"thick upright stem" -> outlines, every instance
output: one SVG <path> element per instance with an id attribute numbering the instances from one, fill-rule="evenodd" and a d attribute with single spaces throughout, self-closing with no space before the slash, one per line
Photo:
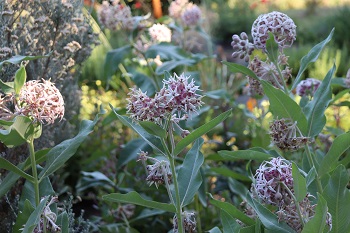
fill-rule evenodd
<path id="1" fill-rule="evenodd" d="M 38 206 L 40 202 L 39 184 L 38 176 L 37 172 L 36 163 L 35 155 L 34 144 L 34 139 L 31 139 L 29 143 L 29 148 L 31 164 L 32 171 L 32 175 L 34 178 L 33 182 L 35 195 L 35 200 L 36 206 Z"/>

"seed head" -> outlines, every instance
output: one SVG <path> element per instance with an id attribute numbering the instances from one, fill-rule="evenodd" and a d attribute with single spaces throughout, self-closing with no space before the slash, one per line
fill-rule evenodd
<path id="1" fill-rule="evenodd" d="M 274 11 L 267 14 L 263 14 L 258 17 L 253 23 L 251 32 L 253 39 L 255 47 L 265 50 L 266 48 L 266 42 L 269 37 L 269 31 L 274 35 L 275 42 L 278 43 L 279 48 L 283 48 L 290 47 L 296 39 L 296 26 L 291 18 L 280 12 Z"/>

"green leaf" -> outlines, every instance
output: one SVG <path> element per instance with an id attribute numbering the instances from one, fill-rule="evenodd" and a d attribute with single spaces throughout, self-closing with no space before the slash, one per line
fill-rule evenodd
<path id="1" fill-rule="evenodd" d="M 16 71 L 15 75 L 14 84 L 14 88 L 15 94 L 19 94 L 22 87 L 26 81 L 26 71 L 24 66 L 22 64 L 21 67 Z"/>
<path id="2" fill-rule="evenodd" d="M 279 119 L 283 118 L 287 118 L 291 119 L 296 122 L 298 127 L 305 136 L 306 132 L 307 126 L 307 121 L 305 116 L 302 110 L 298 104 L 281 90 L 274 87 L 268 82 L 261 80 L 262 85 L 265 93 L 269 99 L 270 103 L 270 109 L 276 119 L 277 116 Z"/>
<path id="3" fill-rule="evenodd" d="M 104 63 L 104 76 L 106 80 L 104 81 L 109 81 L 112 76 L 119 68 L 118 67 L 119 64 L 123 62 L 126 56 L 131 53 L 131 51 L 132 47 L 129 45 L 125 45 L 127 46 L 120 47 L 120 48 L 109 51 L 106 55 Z"/>
<path id="4" fill-rule="evenodd" d="M 296 198 L 298 202 L 301 202 L 306 196 L 307 192 L 306 181 L 305 177 L 302 176 L 297 166 L 293 161 L 292 166 L 292 175 L 294 183 L 293 182 L 294 193 Z"/>
<path id="5" fill-rule="evenodd" d="M 220 175 L 227 177 L 231 177 L 237 180 L 246 181 L 250 182 L 251 180 L 250 178 L 244 175 L 234 171 L 233 170 L 226 167 L 227 166 L 222 166 L 220 167 L 214 167 L 210 168 L 210 170 Z"/>
<path id="6" fill-rule="evenodd" d="M 222 158 L 222 160 L 242 160 L 240 159 L 247 160 L 252 160 L 261 161 L 270 160 L 272 156 L 269 154 L 268 154 L 262 152 L 251 150 L 243 150 L 231 151 L 223 150 L 218 152 L 219 154 Z"/>
<path id="7" fill-rule="evenodd" d="M 332 232 L 350 232 L 350 221 L 349 223 L 350 215 L 350 194 L 347 185 L 349 181 L 349 177 L 348 172 L 344 166 L 340 165 L 334 171 L 330 179 L 328 184 L 326 185 L 322 194 L 326 201 L 329 209 L 329 211 L 332 216 Z"/>
<path id="8" fill-rule="evenodd" d="M 183 60 L 188 58 L 190 56 L 186 52 L 179 47 L 169 43 L 163 42 L 162 43 L 156 44 L 149 47 L 145 54 L 146 58 L 155 58 L 159 55 L 162 61 L 167 60 Z"/>
<path id="9" fill-rule="evenodd" d="M 12 82 L 3 82 L 0 78 L 0 90 L 6 94 L 9 94 L 14 92 L 14 83 Z"/>
<path id="10" fill-rule="evenodd" d="M 225 112 L 216 117 L 207 123 L 201 126 L 188 135 L 180 141 L 178 143 L 175 147 L 174 151 L 173 152 L 174 156 L 178 155 L 184 148 L 201 136 L 208 132 L 216 126 L 223 121 L 231 114 L 232 110 L 229 110 Z"/>
<path id="11" fill-rule="evenodd" d="M 162 138 L 166 138 L 167 134 L 166 130 L 161 127 L 157 124 L 153 122 L 147 121 L 140 121 L 139 123 L 148 133 L 156 136 Z"/>
<path id="12" fill-rule="evenodd" d="M 3 127 L 6 129 L 0 129 L 0 141 L 6 145 L 6 146 L 12 148 L 10 147 L 18 146 L 25 143 L 31 132 L 33 132 L 34 128 L 32 124 L 32 120 L 30 118 L 23 116 L 15 116 L 13 124 L 8 127 Z"/>
<path id="13" fill-rule="evenodd" d="M 164 63 L 156 68 L 155 73 L 158 75 L 162 75 L 165 71 L 169 71 L 168 72 L 174 69 L 179 66 L 190 66 L 196 64 L 196 61 L 192 59 L 184 59 L 180 60 L 174 60 L 163 62 Z"/>
<path id="14" fill-rule="evenodd" d="M 69 222 L 68 215 L 66 211 L 64 211 L 58 215 L 57 218 L 56 224 L 59 226 L 60 226 L 61 230 L 62 233 L 68 233 L 69 231 Z"/>
<path id="15" fill-rule="evenodd" d="M 46 205 L 49 196 L 45 197 L 40 201 L 40 203 L 31 214 L 26 222 L 23 230 L 22 233 L 32 233 L 35 228 L 38 224 L 40 220 L 41 215 Z"/>
<path id="16" fill-rule="evenodd" d="M 148 76 L 144 74 L 139 72 L 136 70 L 128 69 L 128 72 L 131 73 L 132 76 L 131 77 L 134 82 L 142 91 L 143 92 L 147 92 L 147 95 L 152 96 L 156 91 L 155 85 L 153 80 Z"/>
<path id="17" fill-rule="evenodd" d="M 239 231 L 239 233 L 258 233 L 256 232 L 260 233 L 262 231 L 256 231 L 256 229 L 257 225 L 252 225 L 250 226 L 241 228 Z"/>
<path id="18" fill-rule="evenodd" d="M 250 77 L 255 79 L 256 80 L 260 81 L 260 80 L 254 72 L 245 66 L 239 64 L 227 62 L 228 61 L 223 61 L 222 63 L 228 66 L 229 70 L 234 73 L 241 73 L 246 75 Z"/>
<path id="19" fill-rule="evenodd" d="M 231 192 L 232 192 L 238 195 L 243 200 L 247 199 L 246 198 L 247 193 L 249 192 L 247 187 L 248 186 L 232 178 L 228 178 L 228 186 Z"/>
<path id="20" fill-rule="evenodd" d="M 308 222 L 307 222 L 302 231 L 302 233 L 323 233 L 325 229 L 326 223 L 327 212 L 328 208 L 327 207 L 327 203 L 325 199 L 319 194 L 318 195 L 318 200 L 315 212 L 315 214 L 312 219 Z"/>
<path id="21" fill-rule="evenodd" d="M 133 191 L 126 194 L 114 193 L 106 195 L 105 195 L 101 198 L 106 201 L 117 202 L 125 203 L 129 203 L 142 206 L 149 208 L 152 208 L 166 211 L 176 213 L 175 206 L 171 204 L 157 202 L 155 201 L 147 200 L 141 197 L 140 194 L 135 191 Z"/>
<path id="22" fill-rule="evenodd" d="M 331 85 L 330 86 L 331 80 L 336 69 L 335 65 L 333 65 L 332 69 L 330 69 L 325 78 L 320 85 L 315 93 L 313 98 L 303 109 L 305 113 L 308 123 L 308 128 L 306 136 L 313 137 L 317 135 L 321 132 L 323 128 L 326 123 L 326 118 L 324 113 L 328 105 L 332 98 Z"/>
<path id="23" fill-rule="evenodd" d="M 34 181 L 34 178 L 30 175 L 26 173 L 7 160 L 1 157 L 0 158 L 0 168 L 7 169 L 5 170 L 11 171 L 24 178 L 32 182 Z"/>
<path id="24" fill-rule="evenodd" d="M 111 107 L 114 113 L 115 113 L 119 120 L 121 120 L 123 124 L 134 130 L 135 132 L 139 134 L 139 136 L 143 138 L 150 146 L 158 152 L 165 156 L 167 155 L 162 151 L 164 150 L 160 140 L 156 137 L 150 134 L 140 126 L 133 123 L 131 119 L 128 117 L 119 115 L 111 105 Z"/>
<path id="25" fill-rule="evenodd" d="M 40 180 L 52 174 L 64 165 L 76 152 L 78 148 L 81 144 L 88 136 L 91 133 L 99 118 L 99 115 L 103 113 L 101 109 L 101 112 L 95 116 L 94 121 L 88 120 L 83 120 L 81 123 L 79 132 L 74 138 L 66 140 L 57 145 L 50 150 L 47 155 L 47 160 L 44 169 L 40 172 L 39 177 Z"/>
<path id="26" fill-rule="evenodd" d="M 131 161 L 136 160 L 140 151 L 143 151 L 150 152 L 152 149 L 144 139 L 140 138 L 135 138 L 127 143 L 120 152 L 118 158 L 117 164 L 117 168 L 118 170 Z"/>
<path id="27" fill-rule="evenodd" d="M 18 211 L 18 215 L 16 219 L 16 223 L 14 225 L 12 229 L 13 233 L 16 233 L 23 232 L 19 229 L 23 228 L 23 227 L 27 221 L 29 217 L 35 209 L 32 205 L 30 201 L 29 200 L 25 200 L 24 205 L 22 210 Z"/>
<path id="28" fill-rule="evenodd" d="M 220 229 L 217 227 L 215 227 L 211 229 L 207 232 L 210 233 L 222 233 Z"/>
<path id="29" fill-rule="evenodd" d="M 216 200 L 211 197 L 210 202 L 213 205 L 217 207 L 223 211 L 225 211 L 231 216 L 243 222 L 244 224 L 249 225 L 254 225 L 255 223 L 255 221 L 247 216 L 233 205 L 227 202 L 223 202 L 218 200 Z"/>
<path id="30" fill-rule="evenodd" d="M 334 169 L 338 162 L 339 158 L 350 146 L 350 132 L 347 132 L 336 137 L 333 142 L 329 150 L 325 156 L 324 157 L 321 163 L 319 168 L 318 175 L 321 177 Z"/>
<path id="31" fill-rule="evenodd" d="M 76 186 L 76 190 L 79 194 L 86 190 L 93 187 L 96 188 L 101 188 L 112 189 L 115 187 L 115 183 L 108 178 L 107 176 L 100 172 L 99 171 L 89 172 L 82 171 L 82 176 L 78 182 Z"/>
<path id="32" fill-rule="evenodd" d="M 178 172 L 178 177 L 177 177 L 179 188 L 179 193 L 180 197 L 181 207 L 183 207 L 189 204 L 198 190 L 202 182 L 202 178 L 200 172 L 200 168 L 204 161 L 203 154 L 199 151 L 204 141 L 202 138 L 199 138 L 194 144 L 190 151 L 187 153 L 185 158 Z"/>
<path id="33" fill-rule="evenodd" d="M 41 58 L 47 57 L 51 55 L 52 52 L 51 52 L 46 55 L 42 56 L 24 56 L 18 55 L 14 56 L 7 60 L 0 62 L 0 70 L 4 64 L 18 64 L 23 61 L 26 60 L 35 60 Z"/>
<path id="34" fill-rule="evenodd" d="M 147 218 L 157 215 L 161 215 L 165 213 L 166 212 L 162 210 L 152 209 L 143 209 L 140 214 L 136 217 L 134 218 L 129 220 L 129 223 L 134 222 Z"/>
<path id="35" fill-rule="evenodd" d="M 237 223 L 235 218 L 230 215 L 230 214 L 223 210 L 221 210 L 220 215 L 221 222 L 223 227 L 223 232 L 227 232 L 234 233 L 239 231 L 240 227 L 241 226 Z"/>
<path id="36" fill-rule="evenodd" d="M 272 32 L 269 32 L 269 37 L 266 42 L 266 48 L 268 57 L 272 63 L 276 64 L 278 60 L 278 56 L 279 50 L 278 52 L 279 47 L 274 38 L 274 36 Z"/>
<path id="37" fill-rule="evenodd" d="M 274 214 L 269 210 L 251 197 L 249 193 L 247 196 L 247 201 L 249 205 L 253 208 L 264 226 L 268 229 L 275 232 L 286 233 L 296 232 L 291 228 L 284 222 L 279 222 L 277 216 Z"/>
<path id="38" fill-rule="evenodd" d="M 291 90 L 295 89 L 298 84 L 300 81 L 303 73 L 311 62 L 315 62 L 318 58 L 320 54 L 325 46 L 331 39 L 333 35 L 334 31 L 334 27 L 326 39 L 313 47 L 308 53 L 308 54 L 304 56 L 301 60 L 301 62 L 299 70 L 295 80 L 294 81 Z"/>

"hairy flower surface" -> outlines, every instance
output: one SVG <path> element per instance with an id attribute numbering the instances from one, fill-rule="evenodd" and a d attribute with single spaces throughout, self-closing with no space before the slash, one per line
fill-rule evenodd
<path id="1" fill-rule="evenodd" d="M 307 78 L 306 80 L 302 80 L 297 86 L 296 89 L 296 93 L 300 96 L 313 96 L 320 85 L 321 83 L 321 81 L 313 78 Z"/>
<path id="2" fill-rule="evenodd" d="M 168 7 L 169 15 L 169 16 L 175 19 L 177 19 L 181 17 L 181 14 L 182 12 L 185 8 L 187 4 L 189 4 L 188 0 L 175 0 L 171 2 L 169 8 Z"/>
<path id="3" fill-rule="evenodd" d="M 158 188 L 158 185 L 163 184 L 165 184 L 165 182 L 168 182 L 168 184 L 172 183 L 172 175 L 169 162 L 167 161 L 161 160 L 163 161 L 158 161 L 151 165 L 148 165 L 146 166 L 148 174 L 146 180 L 150 186 L 153 184 Z"/>
<path id="4" fill-rule="evenodd" d="M 259 167 L 256 172 L 255 177 L 255 181 L 254 188 L 258 196 L 264 203 L 278 206 L 287 205 L 291 202 L 292 198 L 289 193 L 287 187 L 291 192 L 293 189 L 293 185 L 292 168 L 290 163 L 286 160 L 278 157 L 279 158 L 274 158 L 270 161 L 264 161 Z"/>
<path id="5" fill-rule="evenodd" d="M 130 7 L 121 5 L 118 1 L 114 1 L 112 5 L 110 5 L 108 1 L 103 1 L 100 9 L 98 12 L 98 17 L 100 22 L 107 28 L 111 30 L 115 30 L 124 29 L 130 30 L 133 29 L 134 25 L 134 19 L 132 15 Z"/>
<path id="6" fill-rule="evenodd" d="M 265 50 L 266 48 L 266 42 L 269 37 L 269 32 L 271 32 L 274 36 L 275 41 L 278 43 L 279 48 L 283 48 L 290 47 L 296 39 L 296 26 L 291 18 L 280 12 L 274 11 L 267 14 L 263 14 L 258 17 L 254 22 L 252 26 L 251 32 L 253 39 L 255 47 Z"/>
<path id="7" fill-rule="evenodd" d="M 245 63 L 249 61 L 249 57 L 252 53 L 254 49 L 254 45 L 251 43 L 249 41 L 247 34 L 244 32 L 243 32 L 239 35 L 234 34 L 232 37 L 232 40 L 231 45 L 234 51 L 232 55 L 233 58 L 237 58 L 244 59 Z"/>
<path id="8" fill-rule="evenodd" d="M 35 118 L 33 119 L 44 124 L 53 124 L 57 118 L 62 119 L 64 115 L 65 108 L 64 107 L 64 101 L 62 95 L 52 82 L 48 80 L 32 80 L 25 83 L 21 89 L 19 95 L 19 99 L 15 107 L 15 115 L 22 115 Z"/>
<path id="9" fill-rule="evenodd" d="M 200 22 L 202 13 L 201 12 L 200 8 L 196 5 L 192 3 L 189 3 L 185 8 L 182 13 L 181 16 L 182 21 L 184 24 L 184 25 L 189 27 L 191 26 L 195 26 Z"/>
<path id="10" fill-rule="evenodd" d="M 196 232 L 196 223 L 195 214 L 194 212 L 190 212 L 184 211 L 182 214 L 183 218 L 183 222 L 184 232 L 187 233 L 192 233 Z M 175 233 L 179 232 L 178 229 L 178 220 L 176 214 L 173 219 L 173 232 Z"/>
<path id="11" fill-rule="evenodd" d="M 149 29 L 149 34 L 153 42 L 157 43 L 164 42 L 171 42 L 171 31 L 166 25 L 162 24 L 153 24 Z"/>
<path id="12" fill-rule="evenodd" d="M 293 151 L 298 149 L 303 146 L 308 142 L 309 138 L 305 137 L 302 136 L 296 124 L 296 123 L 289 119 L 281 119 L 279 120 L 275 120 L 270 126 L 270 135 L 272 139 L 272 143 L 278 147 L 282 150 L 289 150 Z"/>

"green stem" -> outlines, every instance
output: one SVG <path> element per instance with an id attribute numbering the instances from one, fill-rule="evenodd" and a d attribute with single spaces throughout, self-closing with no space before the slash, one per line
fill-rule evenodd
<path id="1" fill-rule="evenodd" d="M 303 215 L 302 215 L 299 203 L 296 198 L 295 196 L 284 182 L 280 182 L 287 191 L 292 198 L 295 204 L 298 215 L 301 221 L 303 228 L 305 224 L 305 221 Z"/>
<path id="2" fill-rule="evenodd" d="M 277 61 L 273 61 L 273 63 L 275 66 L 277 70 L 278 74 L 280 77 L 280 78 L 282 81 L 284 91 L 288 96 L 289 94 L 288 88 L 287 86 L 281 71 L 280 66 L 279 66 Z"/>
<path id="3" fill-rule="evenodd" d="M 315 164 L 314 158 L 313 157 L 308 146 L 309 145 L 304 146 L 306 147 L 306 152 L 308 160 L 308 161 L 310 165 L 311 166 L 315 168 L 316 178 L 315 177 L 319 193 L 323 193 L 323 190 L 319 175 L 318 174 Z"/>
<path id="4" fill-rule="evenodd" d="M 39 186 L 39 182 L 38 177 L 36 165 L 35 153 L 34 146 L 34 139 L 31 139 L 29 143 L 28 142 L 29 148 L 30 156 L 32 172 L 34 174 L 32 174 L 34 178 L 33 182 L 35 194 L 35 200 L 36 206 L 38 206 L 40 202 Z"/>
<path id="5" fill-rule="evenodd" d="M 197 194 L 195 197 L 195 206 L 197 215 L 196 216 L 198 217 L 196 217 L 198 233 L 202 233 L 201 223 L 201 219 L 199 215 L 200 211 L 199 198 Z"/>

